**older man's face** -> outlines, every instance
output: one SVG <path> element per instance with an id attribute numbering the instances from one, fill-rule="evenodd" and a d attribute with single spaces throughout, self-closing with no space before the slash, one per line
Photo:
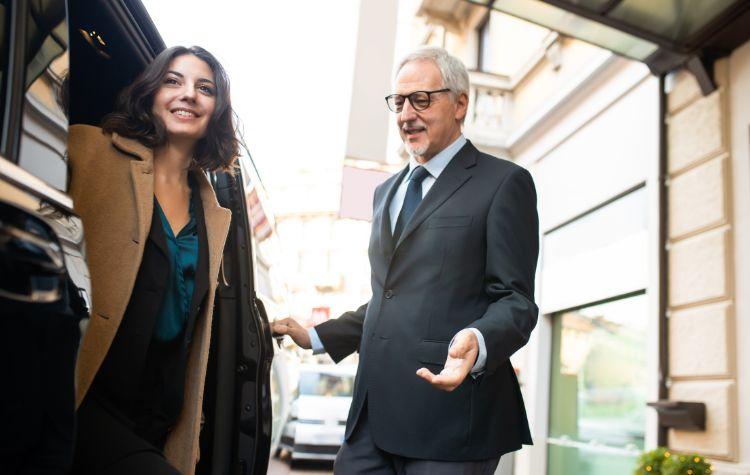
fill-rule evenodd
<path id="1" fill-rule="evenodd" d="M 402 111 L 397 114 L 397 123 L 402 140 L 409 153 L 422 163 L 430 159 L 457 139 L 460 134 L 460 123 L 466 113 L 467 97 L 461 94 L 455 101 L 451 92 L 442 92 L 431 95 L 431 103 L 427 109 L 420 111 L 415 110 L 409 101 L 405 101 Z M 395 93 L 406 96 L 416 91 L 436 91 L 444 88 L 439 69 L 431 60 L 420 60 L 406 63 L 397 74 L 395 85 Z"/>

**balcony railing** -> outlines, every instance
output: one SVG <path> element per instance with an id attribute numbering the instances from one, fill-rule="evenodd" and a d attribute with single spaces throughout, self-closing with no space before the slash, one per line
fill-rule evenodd
<path id="1" fill-rule="evenodd" d="M 509 130 L 507 120 L 511 99 L 511 95 L 509 91 L 509 79 L 503 76 L 475 71 L 469 72 L 470 80 L 470 96 L 469 107 L 463 130 L 467 136 L 479 146 L 498 148 L 504 147 Z"/>

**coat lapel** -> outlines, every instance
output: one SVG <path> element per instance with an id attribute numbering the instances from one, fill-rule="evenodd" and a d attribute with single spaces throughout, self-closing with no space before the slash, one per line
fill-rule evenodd
<path id="1" fill-rule="evenodd" d="M 162 254 L 165 259 L 169 259 L 170 254 L 167 243 L 167 236 L 160 218 L 156 216 L 157 212 L 156 207 L 156 201 L 154 198 L 151 224 L 147 239 L 150 239 L 155 244 Z"/>
<path id="2" fill-rule="evenodd" d="M 379 209 L 376 212 L 376 216 L 380 216 L 380 243 L 381 251 L 384 255 L 388 255 L 392 254 L 394 247 L 390 218 L 390 203 L 404 176 L 408 173 L 409 168 L 407 165 L 401 172 L 397 174 L 388 186 L 385 192 L 385 198 L 381 201 Z"/>
<path id="3" fill-rule="evenodd" d="M 130 168 L 133 190 L 138 219 L 137 235 L 132 238 L 138 243 L 144 243 L 149 233 L 152 221 L 154 188 L 153 175 L 153 151 L 136 140 L 123 137 L 113 132 L 112 137 L 112 144 L 123 152 L 139 159 L 131 161 Z"/>
<path id="4" fill-rule="evenodd" d="M 193 185 L 193 192 L 191 196 L 194 211 L 199 242 L 199 254 L 196 269 L 194 290 L 190 305 L 189 316 L 189 320 L 187 326 L 189 340 L 192 340 L 192 332 L 194 327 L 194 323 L 200 306 L 204 299 L 209 287 L 209 258 L 208 241 L 201 195 L 197 185 Z M 190 180 L 195 180 L 194 173 Z"/>
<path id="5" fill-rule="evenodd" d="M 138 219 L 137 235 L 135 238 L 136 242 L 143 243 L 147 238 L 152 220 L 153 214 L 153 191 L 154 187 L 153 178 L 153 165 L 152 161 L 134 161 L 130 162 L 132 183 Z"/>
<path id="6" fill-rule="evenodd" d="M 413 233 L 416 228 L 467 181 L 471 178 L 472 174 L 469 169 L 476 164 L 476 157 L 477 149 L 468 141 L 445 168 L 415 211 L 396 244 L 396 248 Z"/>
<path id="7" fill-rule="evenodd" d="M 214 276 L 218 275 L 218 271 L 222 258 L 224 245 L 231 221 L 231 211 L 220 206 L 206 174 L 202 172 L 196 172 L 195 177 L 199 187 L 205 223 L 206 235 L 208 245 L 209 275 Z"/>

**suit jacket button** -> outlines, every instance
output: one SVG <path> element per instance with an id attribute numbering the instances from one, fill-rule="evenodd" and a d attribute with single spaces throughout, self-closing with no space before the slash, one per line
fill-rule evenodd
<path id="1" fill-rule="evenodd" d="M 389 289 L 385 291 L 384 296 L 387 299 L 391 299 L 393 295 L 393 291 Z"/>

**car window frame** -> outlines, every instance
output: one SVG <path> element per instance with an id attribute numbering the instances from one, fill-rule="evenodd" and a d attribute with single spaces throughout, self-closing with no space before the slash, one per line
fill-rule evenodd
<path id="1" fill-rule="evenodd" d="M 0 134 L 0 156 L 14 164 L 18 162 L 21 137 L 22 118 L 24 102 L 25 58 L 26 18 L 28 14 L 28 2 L 21 0 L 8 0 L 6 7 L 11 11 L 7 21 L 8 29 L 7 39 L 9 44 L 5 78 L 3 78 L 3 111 L 2 130 Z"/>

